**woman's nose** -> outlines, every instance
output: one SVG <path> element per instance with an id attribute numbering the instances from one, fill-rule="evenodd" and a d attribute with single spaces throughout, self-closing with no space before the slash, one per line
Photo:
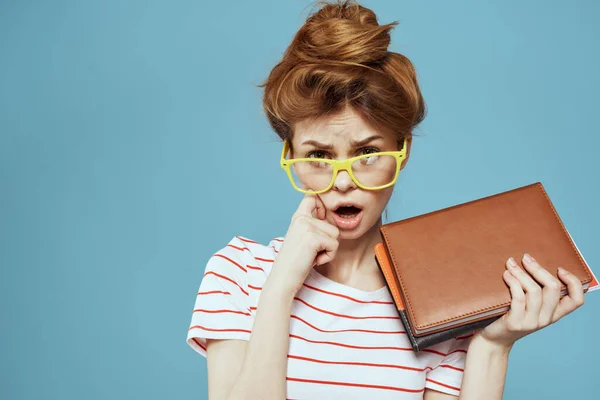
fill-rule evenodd
<path id="1" fill-rule="evenodd" d="M 335 179 L 333 187 L 334 190 L 344 192 L 351 189 L 355 189 L 356 185 L 352 179 L 347 171 L 341 169 L 338 173 Z"/>

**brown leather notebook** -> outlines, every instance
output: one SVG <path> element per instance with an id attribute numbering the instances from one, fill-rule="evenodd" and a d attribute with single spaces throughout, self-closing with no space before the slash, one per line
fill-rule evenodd
<path id="1" fill-rule="evenodd" d="M 592 279 L 592 273 L 563 224 L 541 183 L 532 184 L 436 211 L 380 226 L 383 242 L 375 246 L 376 257 L 415 351 L 484 327 L 508 311 L 511 301 L 510 290 L 502 278 L 507 259 L 512 256 L 520 265 L 524 253 L 529 253 L 547 270 L 557 277 L 557 266 L 567 269 L 580 279 L 586 292 Z M 566 294 L 566 287 L 563 283 L 562 294 Z"/>

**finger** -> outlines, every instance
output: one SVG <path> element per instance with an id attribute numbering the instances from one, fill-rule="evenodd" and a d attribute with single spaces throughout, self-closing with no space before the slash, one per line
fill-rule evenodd
<path id="1" fill-rule="evenodd" d="M 553 317 L 553 322 L 554 322 L 573 311 L 584 304 L 584 296 L 583 287 L 580 280 L 573 274 L 559 267 L 558 277 L 567 285 L 568 293 L 561 299 Z"/>
<path id="2" fill-rule="evenodd" d="M 339 228 L 333 225 L 326 221 L 324 221 L 314 218 L 310 218 L 309 221 L 313 226 L 327 235 L 336 240 L 339 236 Z"/>
<path id="3" fill-rule="evenodd" d="M 313 267 L 315 266 L 324 264 L 333 260 L 334 259 L 339 245 L 338 241 L 321 232 L 318 232 L 314 234 L 317 235 L 317 240 L 319 240 L 319 245 L 316 249 L 317 253 Z"/>
<path id="4" fill-rule="evenodd" d="M 534 314 L 536 321 L 541 307 L 542 299 L 541 295 L 542 290 L 538 283 L 536 283 L 530 275 L 519 266 L 516 263 L 511 257 L 507 263 L 509 270 L 514 277 L 518 279 L 526 294 L 526 304 L 527 318 L 531 318 Z M 527 322 L 533 322 L 528 320 Z"/>
<path id="5" fill-rule="evenodd" d="M 545 326 L 551 323 L 555 311 L 560 299 L 561 282 L 537 262 L 534 258 L 527 254 L 524 256 L 524 265 L 527 272 L 542 286 L 541 305 L 539 312 L 538 319 L 541 325 Z"/>
<path id="6" fill-rule="evenodd" d="M 510 321 L 508 322 L 520 323 L 523 319 L 525 315 L 526 300 L 526 296 L 523 290 L 519 281 L 508 271 L 504 271 L 503 277 L 505 281 L 509 287 L 511 295 L 510 315 L 509 313 Z"/>
<path id="7" fill-rule="evenodd" d="M 544 268 L 529 254 L 525 254 L 523 260 L 525 269 L 536 281 L 544 286 L 552 285 L 555 284 L 560 286 L 561 284 L 553 275 Z M 526 259 L 529 255 L 530 260 Z"/>
<path id="8" fill-rule="evenodd" d="M 313 217 L 321 220 L 325 220 L 326 218 L 326 208 L 321 198 L 318 194 L 315 194 L 314 197 L 315 202 L 314 204 Z"/>
<path id="9" fill-rule="evenodd" d="M 314 212 L 317 211 L 319 207 L 324 207 L 322 202 L 318 196 L 314 194 L 305 194 L 297 209 L 292 218 L 292 220 L 301 215 L 304 215 L 315 218 Z"/>

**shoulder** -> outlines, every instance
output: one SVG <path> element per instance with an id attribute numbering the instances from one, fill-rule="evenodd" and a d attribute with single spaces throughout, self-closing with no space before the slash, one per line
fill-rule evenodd
<path id="1" fill-rule="evenodd" d="M 271 257 L 277 254 L 283 242 L 284 237 L 276 237 L 270 240 L 268 243 L 264 244 L 260 242 L 240 235 L 235 235 L 229 242 L 226 247 L 234 249 L 242 253 L 241 257 L 251 257 L 260 259 L 267 257 Z"/>
<path id="2" fill-rule="evenodd" d="M 283 243 L 283 237 L 275 237 L 265 244 L 260 242 L 240 235 L 236 235 L 225 245 L 211 256 L 206 267 L 205 273 L 222 273 L 227 276 L 236 278 L 236 281 L 254 281 L 264 279 L 268 276 L 277 255 Z"/>
<path id="3" fill-rule="evenodd" d="M 272 263 L 279 251 L 283 243 L 283 237 L 275 237 L 265 244 L 239 235 L 236 235 L 222 248 L 212 256 L 228 256 L 233 259 L 243 263 L 257 264 L 268 263 Z"/>
<path id="4" fill-rule="evenodd" d="M 253 325 L 253 321 L 262 287 L 271 269 L 276 256 L 283 242 L 281 237 L 274 238 L 265 244 L 242 236 L 235 236 L 211 255 L 208 259 L 196 298 L 187 338 L 188 344 L 201 354 L 206 355 L 207 347 L 206 339 L 234 339 L 249 340 Z"/>

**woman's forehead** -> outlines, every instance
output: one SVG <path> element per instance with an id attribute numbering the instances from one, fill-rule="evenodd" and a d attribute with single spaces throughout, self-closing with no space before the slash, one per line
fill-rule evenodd
<path id="1" fill-rule="evenodd" d="M 359 142 L 371 137 L 376 137 L 377 140 L 386 142 L 390 141 L 395 143 L 395 139 L 391 134 L 379 131 L 364 121 L 356 112 L 349 108 L 337 114 L 316 119 L 300 121 L 295 125 L 294 130 L 293 142 L 295 146 L 299 146 L 308 141 L 317 141 L 321 143 L 331 145 L 336 147 L 341 146 L 348 146 L 354 143 Z"/>

